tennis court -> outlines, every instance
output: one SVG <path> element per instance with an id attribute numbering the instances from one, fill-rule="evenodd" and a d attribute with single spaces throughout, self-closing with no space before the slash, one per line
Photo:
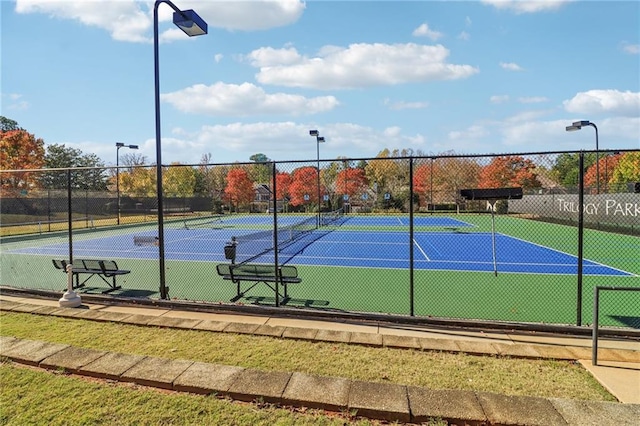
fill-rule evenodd
<path id="1" fill-rule="evenodd" d="M 215 275 L 215 264 L 226 263 L 223 247 L 235 237 L 239 242 L 240 259 L 251 259 L 251 263 L 274 263 L 276 253 L 280 264 L 296 265 L 304 282 L 292 286 L 292 305 L 342 310 L 407 314 L 409 310 L 409 291 L 415 292 L 415 315 L 560 323 L 575 323 L 577 256 L 575 244 L 575 228 L 535 222 L 509 217 L 498 217 L 494 236 L 487 215 L 415 216 L 413 239 L 410 245 L 409 216 L 346 216 L 336 223 L 316 229 L 316 216 L 278 215 L 279 251 L 273 252 L 273 217 L 269 215 L 230 215 L 190 220 L 176 220 L 165 223 L 165 251 L 170 298 L 227 303 L 233 295 L 232 285 Z M 152 245 L 134 245 L 134 237 L 144 237 L 151 242 L 157 234 L 157 228 L 148 225 L 112 230 L 95 230 L 73 236 L 73 258 L 117 259 L 119 266 L 133 271 L 123 279 L 122 295 L 158 297 L 157 272 L 158 246 Z M 585 317 L 589 315 L 592 285 L 637 286 L 639 272 L 636 260 L 640 250 L 639 238 L 594 232 L 586 232 L 587 249 L 583 260 Z M 45 269 L 45 286 L 61 290 L 62 276 L 52 273 L 51 258 L 68 258 L 69 247 L 66 238 L 41 238 L 3 246 L 3 266 L 20 270 L 27 266 Z M 638 317 L 637 310 L 626 295 L 613 303 L 612 324 L 627 325 L 624 319 Z M 254 294 L 242 303 L 268 303 L 274 292 L 256 287 Z M 603 250 L 597 239 L 617 238 L 618 251 Z M 415 275 L 412 291 L 409 274 L 411 264 Z M 295 232 L 295 239 L 287 238 L 288 233 Z M 97 290 L 89 287 L 81 291 Z"/>

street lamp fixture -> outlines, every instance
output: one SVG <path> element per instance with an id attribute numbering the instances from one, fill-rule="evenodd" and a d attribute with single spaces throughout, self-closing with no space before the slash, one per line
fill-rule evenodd
<path id="1" fill-rule="evenodd" d="M 116 158 L 117 156 L 116 169 L 116 181 L 117 203 L 117 224 L 120 225 L 120 201 L 119 178 L 119 150 L 124 147 L 131 149 L 138 149 L 138 145 L 126 145 L 123 143 L 120 142 L 116 143 L 117 153 Z"/>
<path id="2" fill-rule="evenodd" d="M 597 126 L 593 123 L 587 120 L 583 120 L 579 121 L 573 122 L 571 126 L 566 126 L 566 131 L 570 132 L 579 130 L 587 126 L 593 127 L 595 130 L 596 152 L 596 193 L 599 194 L 599 183 L 600 179 L 599 170 L 599 149 L 598 134 L 598 130 Z"/>
<path id="3" fill-rule="evenodd" d="M 309 133 L 311 137 L 316 137 L 317 147 L 317 198 L 318 202 L 317 225 L 318 229 L 321 225 L 321 202 L 320 179 L 320 174 L 319 151 L 319 144 L 325 142 L 325 138 L 319 135 L 318 130 L 310 130 Z"/>
<path id="4" fill-rule="evenodd" d="M 160 295 L 161 299 L 166 299 L 168 295 L 166 287 L 164 233 L 163 200 L 162 169 L 161 146 L 160 90 L 159 83 L 159 64 L 158 7 L 164 2 L 174 10 L 173 17 L 173 23 L 177 26 L 190 37 L 207 34 L 208 30 L 207 24 L 194 10 L 179 10 L 170 0 L 156 0 L 154 6 L 154 55 L 155 95 L 155 128 L 156 150 L 156 162 L 158 229 L 159 263 L 160 275 Z"/>

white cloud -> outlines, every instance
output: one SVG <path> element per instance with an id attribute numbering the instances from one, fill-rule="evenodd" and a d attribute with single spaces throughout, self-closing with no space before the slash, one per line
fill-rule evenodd
<path id="1" fill-rule="evenodd" d="M 494 95 L 490 97 L 490 102 L 495 104 L 504 103 L 509 101 L 509 96 L 507 95 Z"/>
<path id="2" fill-rule="evenodd" d="M 411 43 L 403 44 L 351 44 L 348 48 L 333 46 L 323 48 L 318 56 L 311 58 L 299 56 L 297 62 L 276 65 L 277 60 L 282 54 L 280 50 L 259 49 L 249 54 L 251 58 L 258 57 L 260 62 L 271 66 L 261 66 L 256 78 L 260 83 L 296 87 L 302 87 L 318 89 L 340 89 L 419 82 L 467 78 L 479 72 L 478 68 L 468 65 L 448 64 L 446 60 L 450 51 L 441 45 L 430 46 Z M 293 58 L 298 52 L 287 49 L 287 59 Z"/>
<path id="3" fill-rule="evenodd" d="M 93 0 L 73 1 L 27 0 L 16 0 L 16 13 L 42 13 L 61 19 L 76 20 L 85 25 L 101 28 L 108 31 L 114 40 L 133 42 L 148 42 L 152 41 L 153 2 L 129 0 L 108 1 L 108 7 L 105 6 L 106 1 Z M 216 27 L 230 30 L 255 31 L 288 25 L 298 20 L 306 7 L 304 2 L 296 0 L 244 1 L 229 2 L 184 0 L 179 3 L 182 9 L 194 9 L 207 23 L 209 27 Z M 160 41 L 169 41 L 188 38 L 176 27 L 161 31 Z M 171 22 L 173 10 L 165 4 L 158 8 L 158 17 L 160 22 Z"/>
<path id="4" fill-rule="evenodd" d="M 518 65 L 519 64 L 514 63 L 510 63 L 500 62 L 500 66 L 504 69 L 510 71 L 523 71 L 523 68 Z"/>
<path id="5" fill-rule="evenodd" d="M 423 109 L 428 107 L 428 102 L 420 102 L 414 101 L 416 102 L 398 101 L 392 101 L 389 99 L 385 99 L 383 104 L 389 108 L 389 109 L 394 110 L 418 109 Z"/>
<path id="6" fill-rule="evenodd" d="M 209 86 L 199 84 L 174 92 L 160 95 L 162 100 L 171 104 L 182 112 L 215 115 L 240 116 L 247 116 L 259 114 L 278 114 L 305 115 L 328 111 L 339 105 L 337 99 L 332 96 L 309 98 L 302 96 L 283 93 L 268 94 L 261 88 L 250 83 L 245 83 L 238 85 L 219 82 Z"/>
<path id="7" fill-rule="evenodd" d="M 622 50 L 626 53 L 634 55 L 636 55 L 640 54 L 640 44 L 632 44 L 625 42 L 622 45 Z"/>
<path id="8" fill-rule="evenodd" d="M 482 0 L 482 3 L 493 6 L 497 9 L 511 11 L 517 14 L 533 13 L 557 10 L 572 0 Z"/>
<path id="9" fill-rule="evenodd" d="M 252 66 L 260 68 L 261 67 L 268 67 L 282 65 L 289 65 L 299 63 L 302 58 L 295 48 L 291 47 L 282 49 L 275 49 L 271 47 L 262 47 L 251 52 L 247 56 Z"/>
<path id="10" fill-rule="evenodd" d="M 518 102 L 525 104 L 538 103 L 548 102 L 549 100 L 548 98 L 540 96 L 536 96 L 538 97 L 522 97 L 518 98 Z"/>
<path id="11" fill-rule="evenodd" d="M 418 37 L 424 36 L 434 41 L 438 40 L 439 38 L 443 37 L 443 33 L 430 29 L 427 23 L 423 23 L 417 28 L 413 31 L 412 35 Z"/>
<path id="12" fill-rule="evenodd" d="M 216 63 L 222 62 L 220 61 L 223 59 L 224 55 L 222 54 L 216 54 L 215 56 L 214 54 L 214 59 Z"/>
<path id="13" fill-rule="evenodd" d="M 470 35 L 468 32 L 464 31 L 462 31 L 457 37 L 458 39 L 466 41 L 470 39 Z"/>
<path id="14" fill-rule="evenodd" d="M 448 138 L 455 141 L 458 140 L 473 140 L 481 138 L 488 134 L 487 130 L 484 126 L 480 125 L 471 125 L 467 129 L 456 131 L 452 131 L 448 133 Z"/>
<path id="15" fill-rule="evenodd" d="M 563 103 L 566 111 L 574 113 L 588 114 L 609 113 L 620 116 L 635 117 L 640 116 L 640 92 L 635 92 L 627 91 L 623 92 L 616 90 L 588 90 L 590 91 L 577 93 L 572 99 L 566 100 Z"/>

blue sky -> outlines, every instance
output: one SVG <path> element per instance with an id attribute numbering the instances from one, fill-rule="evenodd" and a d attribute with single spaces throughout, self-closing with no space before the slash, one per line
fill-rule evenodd
<path id="1" fill-rule="evenodd" d="M 640 2 L 636 1 L 409 1 L 315 1 L 227 2 L 175 0 L 179 9 L 195 9 L 209 25 L 209 35 L 189 38 L 171 23 L 171 7 L 160 5 L 160 70 L 163 163 L 198 163 L 209 152 L 213 163 L 248 161 L 252 154 L 263 153 L 272 160 L 316 159 L 316 141 L 308 135 L 309 129 L 318 129 L 327 142 L 320 146 L 320 158 L 374 157 L 383 149 L 412 149 L 417 153 L 501 153 L 558 150 L 595 149 L 593 128 L 567 133 L 564 127 L 577 120 L 590 120 L 598 126 L 600 149 L 640 148 Z M 150 165 L 155 161 L 154 83 L 153 66 L 153 1 L 74 1 L 21 0 L 1 2 L 1 69 L 2 113 L 49 144 L 64 144 L 99 156 L 108 166 L 116 162 L 115 143 L 137 144 Z"/>

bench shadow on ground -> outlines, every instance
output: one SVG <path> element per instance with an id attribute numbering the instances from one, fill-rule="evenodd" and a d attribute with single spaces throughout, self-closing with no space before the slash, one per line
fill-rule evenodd
<path id="1" fill-rule="evenodd" d="M 290 298 L 285 303 L 280 303 L 289 306 L 302 306 L 312 308 L 320 308 L 327 307 L 330 302 L 325 300 L 305 299 Z M 243 299 L 252 304 L 259 305 L 275 305 L 275 297 L 261 296 L 248 296 Z"/>
<path id="2" fill-rule="evenodd" d="M 636 316 L 622 316 L 612 315 L 609 317 L 623 324 L 628 327 L 630 327 L 636 329 L 640 329 L 640 317 Z"/>
<path id="3" fill-rule="evenodd" d="M 116 295 L 120 297 L 141 298 L 149 298 L 154 295 L 158 295 L 156 291 L 148 290 L 133 289 L 129 289 L 123 290 L 121 289 L 119 290 L 108 292 L 112 295 Z M 104 290 L 104 287 L 89 287 L 85 285 L 83 287 L 74 289 L 74 291 L 87 294 L 103 294 Z"/>

